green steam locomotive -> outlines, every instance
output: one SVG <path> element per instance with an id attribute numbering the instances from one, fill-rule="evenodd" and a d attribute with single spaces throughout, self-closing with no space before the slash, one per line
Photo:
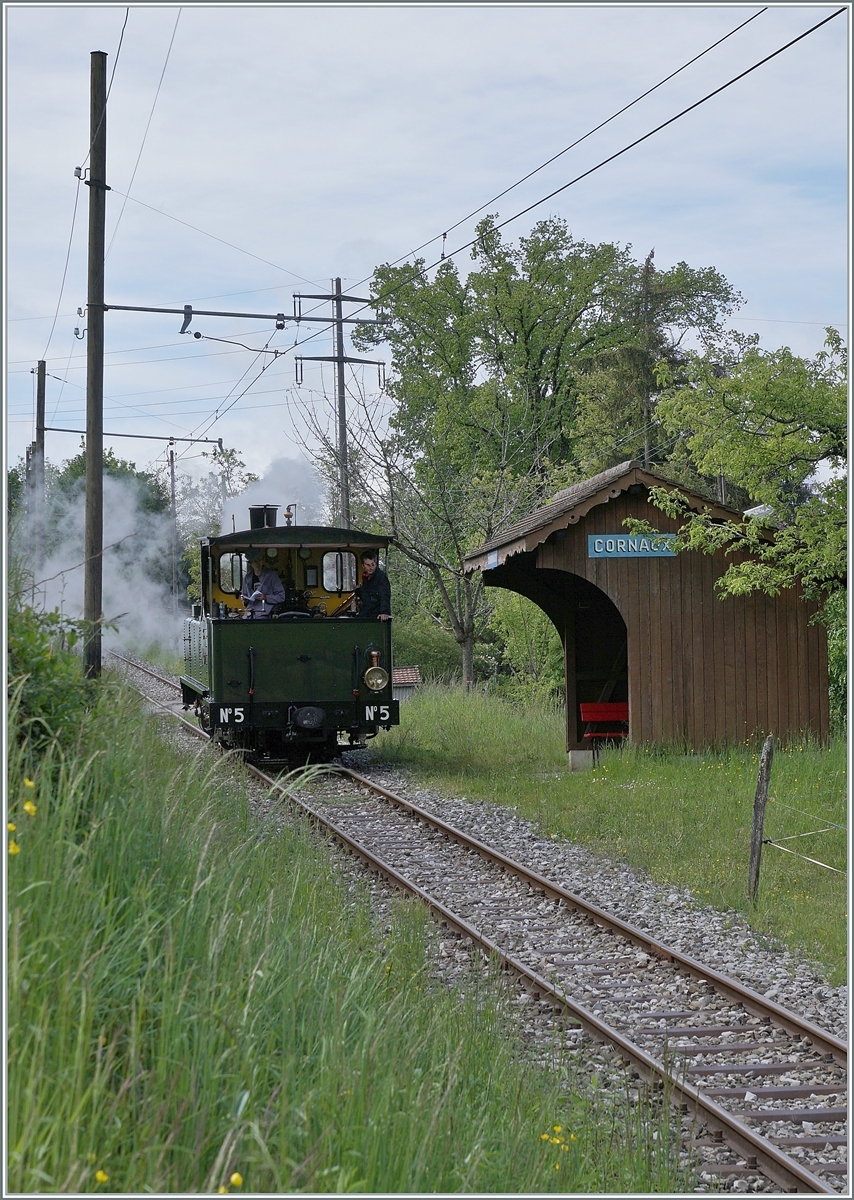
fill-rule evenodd
<path id="1" fill-rule="evenodd" d="M 250 529 L 201 540 L 202 599 L 184 623 L 184 672 L 181 683 L 184 707 L 196 711 L 200 724 L 223 748 L 244 752 L 257 763 L 329 758 L 345 746 L 362 747 L 380 731 L 399 723 L 399 702 L 392 698 L 391 621 L 362 619 L 355 609 L 355 592 L 362 580 L 361 553 L 387 549 L 388 539 L 373 534 L 341 528 L 276 524 L 277 506 L 263 505 L 250 508 Z M 242 594 L 250 565 L 260 559 L 277 601 L 262 617 Z"/>

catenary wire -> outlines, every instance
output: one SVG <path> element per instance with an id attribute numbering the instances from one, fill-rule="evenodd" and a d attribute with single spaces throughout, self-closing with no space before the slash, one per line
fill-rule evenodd
<path id="1" fill-rule="evenodd" d="M 105 255 L 105 260 L 108 259 L 119 228 L 141 159 L 167 68 L 181 15 L 183 10 L 179 7 L 175 23 L 158 84 L 143 136 L 142 141 L 128 186 L 128 192 L 125 196 Z"/>
<path id="2" fill-rule="evenodd" d="M 747 76 L 846 11 L 848 7 L 841 7 L 833 13 L 712 91 L 656 127 L 631 142 L 563 185 L 525 207 L 495 226 L 495 230 L 499 230 L 528 213 L 607 165 L 669 126 Z M 410 279 L 402 282 L 388 294 L 392 294 L 417 278 L 425 275 L 430 270 L 476 244 L 478 240 L 477 236 L 427 266 L 415 271 Z"/>
<path id="3" fill-rule="evenodd" d="M 241 247 L 172 215 L 163 210 L 113 188 L 115 194 L 126 198 L 137 204 L 184 226 L 263 263 L 292 276 L 297 279 L 313 286 L 315 282 Z"/>
<path id="4" fill-rule="evenodd" d="M 836 17 L 847 11 L 847 7 L 841 7 L 814 25 L 684 109 L 558 188 L 494 226 L 498 230 L 530 212 L 615 160 L 707 102 L 816 31 Z M 423 276 L 446 260 L 451 258 L 475 245 L 479 239 L 474 238 L 428 265 L 415 270 L 409 277 L 385 293 L 386 297 L 393 295 L 409 283 Z M 328 331 L 331 326 L 326 326 L 305 338 L 302 345 Z M 351 316 L 372 306 L 364 305 L 352 311 Z M 287 347 L 282 353 L 289 352 Z"/>
<path id="5" fill-rule="evenodd" d="M 56 325 L 65 285 L 72 246 L 77 211 L 79 200 L 81 179 L 77 179 L 71 227 L 59 294 L 56 308 L 42 359 L 46 360 L 48 351 Z"/>
<path id="6" fill-rule="evenodd" d="M 505 196 L 610 123 L 671 80 L 767 11 L 767 5 L 755 13 L 693 57 L 578 138 L 465 216 L 450 226 L 442 233 L 436 235 L 389 265 L 393 266 L 442 238 Z M 355 287 L 369 281 L 363 278 Z"/>

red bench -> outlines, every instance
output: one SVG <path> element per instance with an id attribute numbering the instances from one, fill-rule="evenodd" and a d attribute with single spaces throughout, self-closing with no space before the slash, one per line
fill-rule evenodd
<path id="1" fill-rule="evenodd" d="M 620 739 L 628 737 L 629 706 L 627 702 L 604 702 L 600 703 L 581 703 L 579 707 L 582 722 L 589 726 L 594 725 L 610 725 L 608 729 L 588 729 L 583 736 L 585 740 L 592 739 L 594 751 L 598 749 L 600 742 L 609 739 Z M 614 728 L 618 724 L 621 728 Z"/>

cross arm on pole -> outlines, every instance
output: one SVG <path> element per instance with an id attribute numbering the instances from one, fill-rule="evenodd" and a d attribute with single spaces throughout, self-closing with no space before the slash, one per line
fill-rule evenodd
<path id="1" fill-rule="evenodd" d="M 189 305 L 178 308 L 121 305 L 117 304 L 103 304 L 103 311 L 126 311 L 171 314 L 183 316 L 184 323 L 180 332 L 187 332 L 191 320 L 197 316 L 205 316 L 272 321 L 276 323 L 277 328 L 284 328 L 285 322 L 312 322 L 331 325 L 335 319 L 328 317 L 263 313 L 254 313 L 212 310 L 198 310 Z M 344 323 L 359 324 L 381 323 L 370 319 L 362 320 L 358 318 L 343 318 Z"/>
<path id="2" fill-rule="evenodd" d="M 104 433 L 103 436 L 112 438 L 119 437 L 138 439 L 177 442 L 201 443 L 217 445 L 222 451 L 222 439 L 215 439 L 184 437 L 166 434 L 160 435 L 149 435 L 125 433 Z M 56 432 L 66 432 L 86 437 L 86 431 L 74 430 L 66 428 L 45 426 L 45 431 Z"/>

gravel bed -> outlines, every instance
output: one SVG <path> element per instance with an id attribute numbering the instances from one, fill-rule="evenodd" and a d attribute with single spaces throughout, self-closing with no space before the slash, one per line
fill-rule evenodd
<path id="1" fill-rule="evenodd" d="M 688 889 L 658 885 L 624 865 L 575 844 L 544 838 L 529 821 L 498 805 L 446 797 L 423 787 L 398 770 L 371 764 L 364 752 L 344 754 L 344 762 L 354 770 L 474 836 L 593 903 L 715 969 L 738 980 L 760 993 L 847 1041 L 848 1019 L 848 986 L 833 987 L 816 966 L 752 929 L 740 914 L 699 905 Z"/>

